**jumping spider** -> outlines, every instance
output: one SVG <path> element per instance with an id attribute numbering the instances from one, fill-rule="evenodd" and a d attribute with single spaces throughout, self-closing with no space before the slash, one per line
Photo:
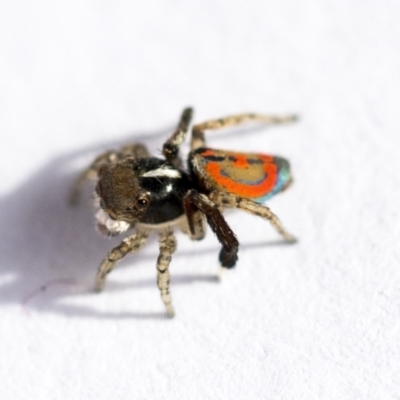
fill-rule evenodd
<path id="1" fill-rule="evenodd" d="M 164 159 L 152 157 L 143 144 L 124 145 L 119 151 L 110 151 L 101 155 L 79 176 L 72 190 L 71 202 L 76 203 L 82 184 L 89 178 L 97 179 L 95 194 L 96 218 L 100 232 L 114 236 L 135 228 L 135 233 L 128 236 L 116 247 L 109 252 L 99 267 L 95 287 L 98 292 L 103 289 L 106 275 L 111 272 L 119 261 L 128 254 L 139 251 L 143 248 L 150 233 L 155 230 L 159 233 L 160 252 L 157 262 L 157 283 L 169 317 L 174 317 L 174 310 L 171 302 L 169 266 L 172 254 L 176 251 L 176 241 L 173 231 L 177 226 L 193 240 L 202 240 L 206 234 L 206 221 L 222 245 L 219 257 L 222 268 L 233 268 L 237 262 L 239 242 L 222 215 L 223 208 L 238 208 L 269 221 L 287 242 L 295 242 L 295 238 L 285 230 L 276 215 L 265 205 L 260 204 L 288 187 L 292 181 L 288 160 L 278 157 L 252 153 L 240 153 L 206 148 L 204 132 L 236 125 L 252 120 L 273 124 L 278 124 L 296 121 L 296 115 L 272 116 L 249 113 L 236 115 L 209 121 L 196 125 L 192 128 L 191 145 L 187 169 L 182 166 L 179 150 L 188 132 L 193 112 L 191 108 L 186 108 L 183 112 L 177 129 L 164 144 L 162 151 Z"/>

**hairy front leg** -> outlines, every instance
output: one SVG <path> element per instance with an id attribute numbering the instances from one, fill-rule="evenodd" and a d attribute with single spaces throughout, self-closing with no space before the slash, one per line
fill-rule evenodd
<path id="1" fill-rule="evenodd" d="M 176 240 L 171 230 L 166 232 L 160 233 L 159 246 L 160 244 L 160 253 L 157 262 L 157 284 L 160 291 L 161 297 L 164 303 L 168 317 L 174 317 L 174 312 L 170 291 L 170 278 L 169 267 L 172 255 L 176 249 Z"/>
<path id="2" fill-rule="evenodd" d="M 97 273 L 95 287 L 95 291 L 101 291 L 104 286 L 106 276 L 113 270 L 118 262 L 128 254 L 139 251 L 145 246 L 148 235 L 147 233 L 141 232 L 128 237 L 123 240 L 120 245 L 111 250 L 104 259 L 99 268 Z"/>

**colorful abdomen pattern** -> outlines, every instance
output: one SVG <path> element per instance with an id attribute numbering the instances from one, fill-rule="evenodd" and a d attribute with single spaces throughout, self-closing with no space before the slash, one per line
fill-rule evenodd
<path id="1" fill-rule="evenodd" d="M 243 153 L 211 149 L 209 148 L 199 148 L 192 155 L 192 165 L 196 165 L 204 175 L 205 181 L 212 181 L 218 189 L 226 191 L 242 197 L 250 198 L 258 203 L 263 203 L 289 186 L 292 180 L 290 172 L 290 163 L 285 159 L 280 157 L 253 153 Z"/>

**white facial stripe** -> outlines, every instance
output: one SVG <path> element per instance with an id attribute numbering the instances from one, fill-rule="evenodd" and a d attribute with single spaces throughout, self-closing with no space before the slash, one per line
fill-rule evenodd
<path id="1" fill-rule="evenodd" d="M 109 232 L 114 233 L 121 233 L 126 231 L 129 229 L 130 225 L 128 222 L 124 221 L 112 220 L 107 213 L 100 209 L 96 214 L 96 218 L 98 222 L 106 227 Z"/>
<path id="2" fill-rule="evenodd" d="M 151 171 L 149 171 L 142 175 L 142 177 L 163 177 L 176 178 L 180 178 L 181 176 L 180 172 L 177 170 L 166 167 L 162 167 Z"/>

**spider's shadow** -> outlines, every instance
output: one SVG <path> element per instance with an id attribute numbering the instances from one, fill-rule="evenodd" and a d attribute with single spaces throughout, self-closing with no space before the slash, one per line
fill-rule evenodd
<path id="1" fill-rule="evenodd" d="M 94 232 L 93 210 L 89 201 L 84 202 L 79 208 L 71 209 L 67 206 L 68 191 L 77 174 L 77 162 L 83 168 L 98 154 L 105 150 L 134 142 L 145 142 L 153 153 L 173 129 L 165 129 L 158 132 L 138 134 L 124 141 L 101 144 L 55 158 L 33 174 L 16 190 L 0 199 L 0 243 L 2 256 L 0 270 L 0 303 L 15 303 L 20 304 L 39 288 L 46 289 L 46 282 L 56 281 L 60 283 L 72 280 L 80 283 L 84 282 L 89 293 L 94 278 L 97 263 L 109 248 L 120 242 L 121 238 L 115 238 L 108 242 Z M 52 290 L 52 296 L 46 298 L 51 304 L 44 307 L 39 305 L 35 306 L 36 302 L 30 302 L 29 307 L 37 309 L 72 315 L 107 318 L 163 318 L 164 314 L 143 313 L 121 314 L 101 313 L 83 306 L 69 306 L 57 301 L 60 297 L 65 296 L 65 290 Z M 174 284 L 189 284 L 195 281 L 217 281 L 216 276 L 211 275 L 187 274 L 174 277 Z M 192 257 L 209 251 L 218 254 L 220 247 L 216 244 L 211 248 L 193 251 L 178 251 L 173 257 Z M 122 286 L 141 288 L 154 287 L 154 280 L 148 279 L 135 283 L 130 282 Z M 145 251 L 136 256 L 138 261 L 149 258 L 156 260 L 154 249 L 150 252 Z M 266 246 L 264 242 L 246 245 L 246 248 Z M 90 199 L 90 195 L 87 191 L 84 198 Z M 239 130 L 233 134 L 243 134 L 243 130 Z M 273 245 L 283 243 L 279 241 L 268 244 Z M 246 135 L 253 129 L 245 129 Z"/>

